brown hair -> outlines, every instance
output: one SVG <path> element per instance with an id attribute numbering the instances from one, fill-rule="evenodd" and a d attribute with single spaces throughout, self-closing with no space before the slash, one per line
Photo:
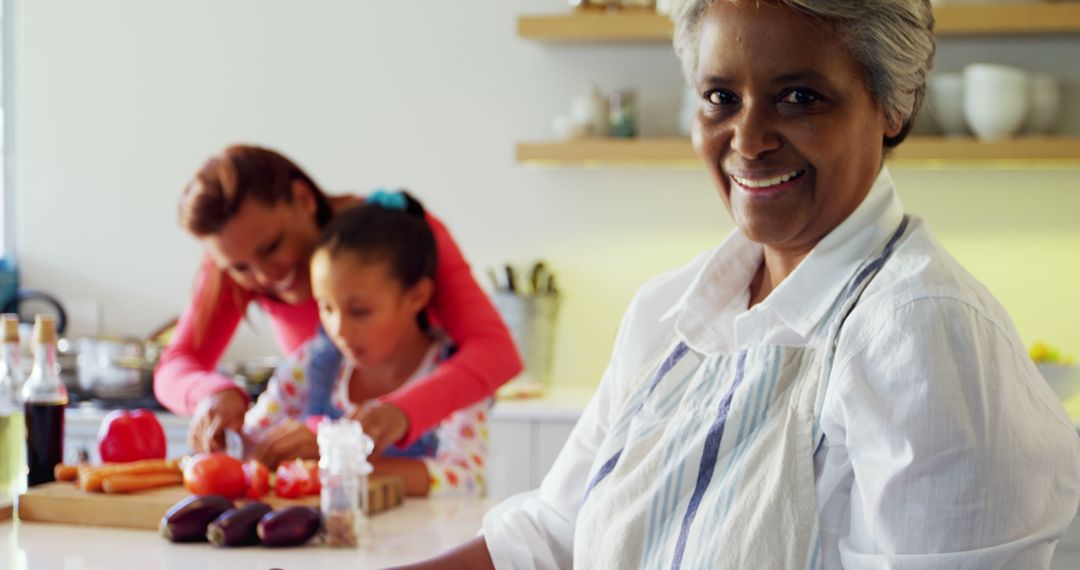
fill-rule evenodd
<path id="1" fill-rule="evenodd" d="M 179 204 L 179 223 L 187 231 L 199 238 L 218 233 L 225 224 L 235 216 L 246 199 L 250 198 L 269 206 L 283 202 L 290 203 L 293 198 L 292 183 L 298 180 L 303 182 L 312 190 L 316 203 L 316 222 L 321 229 L 334 216 L 327 196 L 309 176 L 295 163 L 276 151 L 258 146 L 237 144 L 230 146 L 207 160 L 183 190 Z M 201 288 L 196 327 L 196 344 L 200 343 L 211 315 L 217 309 L 216 300 L 228 277 L 214 263 L 208 263 L 205 285 Z M 246 301 L 240 294 L 239 287 L 233 285 L 233 299 L 242 313 Z"/>

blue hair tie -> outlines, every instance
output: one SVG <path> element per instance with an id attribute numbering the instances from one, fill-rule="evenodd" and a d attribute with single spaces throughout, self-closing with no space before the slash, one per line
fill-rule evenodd
<path id="1" fill-rule="evenodd" d="M 404 194 L 400 192 L 393 192 L 382 189 L 377 189 L 368 196 L 364 201 L 378 206 L 384 209 L 391 210 L 405 211 L 408 205 L 407 200 Z"/>

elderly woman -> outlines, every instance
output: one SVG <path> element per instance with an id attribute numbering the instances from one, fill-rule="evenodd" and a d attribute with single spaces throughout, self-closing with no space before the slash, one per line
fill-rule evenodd
<path id="1" fill-rule="evenodd" d="M 605 569 L 652 568 L 796 569 L 819 568 L 1020 569 L 1048 567 L 1056 541 L 1076 514 L 1080 492 L 1080 438 L 1030 360 L 1005 310 L 945 251 L 922 220 L 904 213 L 882 158 L 903 140 L 921 101 L 934 50 L 933 18 L 928 0 L 691 0 L 677 8 L 676 49 L 700 98 L 693 143 L 738 228 L 719 247 L 646 285 L 631 304 L 619 331 L 611 362 L 593 399 L 539 490 L 509 499 L 486 516 L 482 537 L 420 567 L 570 568 Z"/>

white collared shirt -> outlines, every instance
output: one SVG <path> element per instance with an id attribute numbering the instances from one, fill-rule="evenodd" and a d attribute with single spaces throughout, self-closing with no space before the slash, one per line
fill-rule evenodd
<path id="1" fill-rule="evenodd" d="M 1037 372 L 1005 311 L 984 288 L 947 254 L 922 221 L 914 217 L 912 228 L 866 291 L 843 327 L 820 419 L 825 442 L 814 458 L 823 568 L 1047 568 L 1055 543 L 1075 516 L 1080 498 L 1080 440 L 1055 396 Z M 865 258 L 894 231 L 904 215 L 887 170 L 883 169 L 866 198 L 763 302 L 748 310 L 748 286 L 762 259 L 762 248 L 736 231 L 719 247 L 644 286 L 631 304 L 619 330 L 611 360 L 598 389 L 540 489 L 508 499 L 485 517 L 484 534 L 496 568 L 570 568 L 573 562 L 574 531 L 585 487 L 596 466 L 596 453 L 629 395 L 642 380 L 638 372 L 649 365 L 674 335 L 700 356 L 769 344 L 801 346 L 814 341 L 814 331 Z"/>

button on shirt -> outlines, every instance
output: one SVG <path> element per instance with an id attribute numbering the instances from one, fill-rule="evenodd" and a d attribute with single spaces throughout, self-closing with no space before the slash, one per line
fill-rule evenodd
<path id="1" fill-rule="evenodd" d="M 1056 541 L 1076 515 L 1080 493 L 1080 439 L 1052 391 L 1038 374 L 1003 307 L 941 247 L 924 222 L 912 216 L 912 227 L 866 290 L 841 330 L 819 419 L 824 441 L 813 457 L 821 547 L 820 568 L 1047 568 Z M 650 368 L 676 338 L 700 356 L 764 345 L 804 346 L 819 340 L 814 333 L 861 265 L 897 227 L 904 215 L 887 170 L 883 169 L 861 205 L 823 240 L 765 300 L 749 310 L 749 285 L 763 258 L 762 247 L 735 231 L 717 248 L 645 285 L 633 300 L 621 324 L 611 360 L 594 397 L 540 488 L 505 501 L 486 516 L 483 531 L 496 568 L 571 568 L 575 557 L 575 528 L 604 521 L 577 520 L 587 483 L 602 460 L 596 454 Z M 621 516 L 647 517 L 646 501 L 627 506 Z M 642 537 L 626 536 L 626 548 L 638 548 Z M 736 500 L 753 501 L 752 490 Z"/>

